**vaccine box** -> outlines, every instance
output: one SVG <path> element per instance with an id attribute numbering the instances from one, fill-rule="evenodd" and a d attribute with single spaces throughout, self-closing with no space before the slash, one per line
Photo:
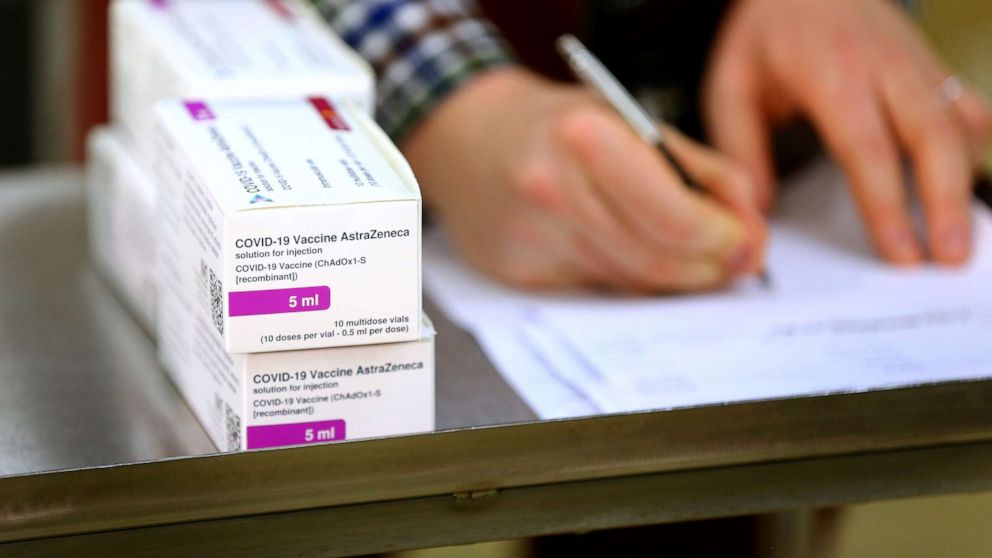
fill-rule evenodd
<path id="1" fill-rule="evenodd" d="M 155 102 L 171 98 L 197 96 L 216 98 L 246 97 L 263 98 L 293 95 L 332 95 L 352 102 L 366 110 L 372 110 L 374 99 L 374 75 L 369 65 L 332 32 L 309 2 L 300 0 L 114 0 L 110 14 L 111 116 L 137 144 L 139 160 L 150 164 L 156 156 L 152 138 L 152 108 Z"/>
<path id="2" fill-rule="evenodd" d="M 420 339 L 408 342 L 335 348 L 248 354 L 230 354 L 224 351 L 208 317 L 194 310 L 179 322 L 188 329 L 186 355 L 173 355 L 173 363 L 183 363 L 170 371 L 173 379 L 213 442 L 222 451 L 246 450 L 426 432 L 433 431 L 435 423 L 434 329 L 424 315 Z"/>
<path id="3" fill-rule="evenodd" d="M 421 196 L 413 173 L 396 147 L 363 111 L 325 97 L 294 98 L 275 100 L 176 100 L 160 103 L 156 110 L 161 127 L 157 177 L 160 181 L 160 284 L 179 290 L 185 298 L 207 309 L 228 353 L 251 353 L 419 340 L 421 333 Z"/>
<path id="4" fill-rule="evenodd" d="M 118 130 L 108 127 L 99 127 L 92 130 L 87 139 L 86 195 L 90 256 L 95 268 L 115 290 L 149 333 L 154 333 L 156 317 L 156 249 L 157 239 L 154 226 L 156 219 L 156 190 L 147 173 L 136 164 Z"/>

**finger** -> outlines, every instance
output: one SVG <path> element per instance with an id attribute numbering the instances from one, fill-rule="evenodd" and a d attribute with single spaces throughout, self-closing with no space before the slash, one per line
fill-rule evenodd
<path id="1" fill-rule="evenodd" d="M 745 167 L 753 175 L 755 202 L 765 212 L 771 207 L 774 191 L 775 176 L 771 151 L 769 126 L 757 89 L 745 73 L 742 65 L 730 63 L 737 61 L 733 56 L 730 61 L 713 70 L 714 79 L 706 88 L 704 100 L 705 109 L 704 113 L 709 136 L 715 147 Z"/>
<path id="2" fill-rule="evenodd" d="M 739 220 L 713 202 L 680 186 L 679 179 L 656 152 L 638 138 L 617 119 L 598 110 L 576 112 L 562 119 L 555 131 L 563 145 L 588 172 L 600 193 L 614 207 L 627 226 L 659 248 L 677 250 L 688 255 L 708 255 L 726 263 L 733 269 L 747 269 L 753 253 Z"/>
<path id="3" fill-rule="evenodd" d="M 922 86 L 933 90 L 946 106 L 950 107 L 952 116 L 963 126 L 972 159 L 977 168 L 984 163 L 985 154 L 992 136 L 992 110 L 987 99 L 977 90 L 969 86 L 935 55 L 933 50 L 924 41 L 920 41 L 917 31 L 911 27 L 906 27 L 908 39 L 899 44 L 909 45 L 909 53 L 901 56 L 890 57 L 890 66 L 905 66 L 912 64 L 920 77 Z"/>
<path id="4" fill-rule="evenodd" d="M 963 125 L 967 133 L 970 157 L 976 169 L 983 166 L 992 136 L 992 111 L 987 100 L 978 92 L 972 88 L 965 86 L 959 98 L 951 102 L 952 113 Z"/>
<path id="5" fill-rule="evenodd" d="M 932 257 L 940 263 L 955 264 L 965 261 L 970 253 L 970 201 L 972 166 L 965 130 L 956 122 L 952 111 L 934 91 L 932 84 L 917 73 L 905 71 L 891 71 L 882 75 L 881 84 L 882 95 L 895 132 L 910 157 L 926 216 L 928 244 Z"/>
<path id="6" fill-rule="evenodd" d="M 570 264 L 581 271 L 593 285 L 630 290 L 654 292 L 709 288 L 724 281 L 731 274 L 714 260 L 703 265 L 674 266 L 669 260 L 673 259 L 666 249 L 649 246 L 643 237 L 621 223 L 616 213 L 610 208 L 588 176 L 573 161 L 542 158 L 539 162 L 531 165 L 519 179 L 523 188 L 522 193 L 548 212 L 551 218 L 570 228 L 569 234 L 577 240 L 566 254 Z"/>
<path id="7" fill-rule="evenodd" d="M 651 246 L 640 236 L 622 226 L 610 213 L 597 195 L 597 191 L 591 183 L 586 189 L 574 196 L 578 201 L 575 214 L 573 234 L 578 241 L 585 263 L 595 263 L 610 276 L 605 284 L 629 290 L 649 292 L 676 292 L 711 289 L 726 283 L 735 271 L 716 258 L 686 259 L 671 251 Z M 600 226 L 604 221 L 612 221 L 609 225 Z"/>
<path id="8" fill-rule="evenodd" d="M 750 173 L 743 167 L 726 157 L 688 138 L 674 128 L 665 125 L 663 132 L 665 140 L 676 156 L 683 161 L 691 174 L 698 180 L 700 185 L 740 216 L 747 231 L 746 237 L 750 239 L 758 254 L 752 263 L 761 264 L 766 246 L 768 233 L 766 221 L 755 201 L 757 197 L 755 183 Z"/>
<path id="9" fill-rule="evenodd" d="M 566 284 L 560 286 L 568 288 L 589 288 L 632 291 L 634 287 L 619 280 L 617 275 L 610 267 L 609 263 L 597 259 L 586 253 L 581 247 L 576 245 L 573 238 L 572 246 L 566 257 L 566 263 L 573 271 L 566 275 L 572 279 Z"/>
<path id="10" fill-rule="evenodd" d="M 460 253 L 477 269 L 507 284 L 523 289 L 571 288 L 587 284 L 588 277 L 572 266 L 566 257 L 571 246 L 570 231 L 559 222 L 548 217 L 545 211 L 536 207 L 524 206 L 504 224 L 499 235 L 491 234 L 470 235 L 463 230 L 460 234 L 452 234 L 451 239 Z"/>
<path id="11" fill-rule="evenodd" d="M 729 277 L 718 261 L 704 258 L 654 257 L 642 259 L 634 258 L 614 250 L 604 250 L 602 245 L 586 235 L 576 235 L 575 240 L 577 265 L 583 269 L 597 268 L 607 272 L 606 286 L 637 292 L 652 293 L 668 293 L 697 291 L 715 289 L 727 283 Z"/>
<path id="12" fill-rule="evenodd" d="M 915 234 L 909 214 L 904 181 L 900 166 L 899 152 L 877 100 L 867 85 L 859 87 L 852 84 L 868 81 L 835 79 L 833 87 L 817 84 L 808 95 L 803 95 L 805 109 L 830 150 L 837 159 L 850 183 L 854 197 L 876 249 L 884 259 L 894 264 L 907 265 L 918 263 L 922 258 L 922 251 Z"/>
<path id="13" fill-rule="evenodd" d="M 522 171 L 517 180 L 521 194 L 546 211 L 551 218 L 568 227 L 572 234 L 586 234 L 596 239 L 597 244 L 603 244 L 622 254 L 640 253 L 649 251 L 638 238 L 634 230 L 622 223 L 617 212 L 611 209 L 610 205 L 575 161 L 564 157 L 547 156 L 537 160 Z"/>

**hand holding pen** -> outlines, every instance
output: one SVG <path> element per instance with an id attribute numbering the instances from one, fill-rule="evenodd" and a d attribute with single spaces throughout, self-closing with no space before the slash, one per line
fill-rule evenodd
<path id="1" fill-rule="evenodd" d="M 575 36 L 565 34 L 557 40 L 556 45 L 560 53 L 580 80 L 601 95 L 604 99 L 645 142 L 654 147 L 678 176 L 681 182 L 691 189 L 698 191 L 702 188 L 672 152 L 666 141 L 661 124 L 655 121 L 616 78 Z M 764 287 L 770 287 L 770 277 L 766 268 L 759 270 L 759 279 Z"/>
<path id="2" fill-rule="evenodd" d="M 761 264 L 765 236 L 764 221 L 751 195 L 748 175 L 728 159 L 674 131 L 666 134 L 667 145 L 697 180 L 705 194 L 688 189 L 668 164 L 588 87 L 549 81 L 519 67 L 510 66 L 485 72 L 447 98 L 402 146 L 418 177 L 426 199 L 464 257 L 485 273 L 512 285 L 530 288 L 598 287 L 656 293 L 717 289 L 739 276 L 756 273 Z"/>

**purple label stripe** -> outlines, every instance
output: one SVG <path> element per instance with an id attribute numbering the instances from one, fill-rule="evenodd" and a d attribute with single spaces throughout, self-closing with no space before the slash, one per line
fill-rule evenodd
<path id="1" fill-rule="evenodd" d="M 338 441 L 346 439 L 346 426 L 344 420 L 337 419 L 325 421 L 259 426 L 248 426 L 247 431 L 247 449 L 255 449 Z"/>
<path id="2" fill-rule="evenodd" d="M 233 292 L 229 292 L 229 313 L 230 317 L 317 311 L 327 310 L 331 303 L 331 295 L 329 286 L 315 286 L 298 288 Z"/>
<path id="3" fill-rule="evenodd" d="M 199 101 L 185 101 L 184 106 L 195 121 L 215 120 L 216 116 L 205 102 Z"/>

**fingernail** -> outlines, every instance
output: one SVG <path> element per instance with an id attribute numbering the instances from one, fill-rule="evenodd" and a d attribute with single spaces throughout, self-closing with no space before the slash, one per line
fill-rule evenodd
<path id="1" fill-rule="evenodd" d="M 967 258 L 970 250 L 970 234 L 966 227 L 956 224 L 945 227 L 939 236 L 939 243 L 942 259 L 955 262 L 959 262 Z"/>
<path id="2" fill-rule="evenodd" d="M 749 269 L 749 265 L 752 259 L 753 252 L 749 243 L 743 242 L 737 249 L 732 252 L 725 262 L 726 267 L 728 271 L 735 275 L 744 273 Z"/>
<path id="3" fill-rule="evenodd" d="M 738 222 L 729 218 L 724 220 L 718 247 L 719 260 L 725 272 L 735 275 L 740 274 L 746 271 L 753 257 L 754 253 L 745 228 Z"/>

